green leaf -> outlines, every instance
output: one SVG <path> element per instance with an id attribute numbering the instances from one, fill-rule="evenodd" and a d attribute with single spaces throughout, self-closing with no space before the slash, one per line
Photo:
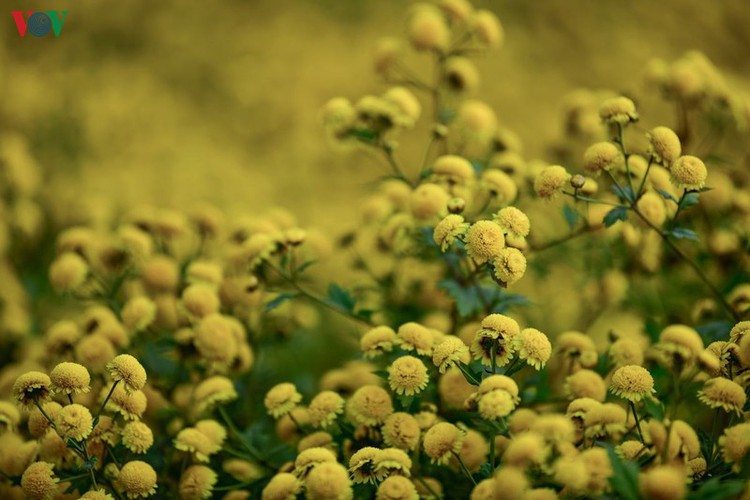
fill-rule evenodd
<path id="1" fill-rule="evenodd" d="M 317 259 L 313 259 L 303 263 L 296 270 L 297 274 L 301 274 L 310 267 L 316 263 L 317 263 Z"/>
<path id="2" fill-rule="evenodd" d="M 448 294 L 455 302 L 459 316 L 463 318 L 470 316 L 481 311 L 483 307 L 481 300 L 477 291 L 474 287 L 463 287 L 456 282 L 450 279 L 442 280 L 438 285 L 438 288 L 445 290 Z"/>
<path id="3" fill-rule="evenodd" d="M 699 241 L 697 234 L 692 230 L 686 228 L 680 227 L 676 227 L 666 232 L 667 234 L 672 236 L 677 239 L 687 239 L 695 241 Z"/>
<path id="4" fill-rule="evenodd" d="M 657 191 L 661 196 L 667 200 L 670 200 L 678 204 L 678 200 L 668 192 L 664 190 L 658 189 L 657 190 Z"/>
<path id="5" fill-rule="evenodd" d="M 689 192 L 684 195 L 681 200 L 679 204 L 680 209 L 685 209 L 699 204 L 700 200 L 699 199 L 699 193 L 695 192 Z"/>
<path id="6" fill-rule="evenodd" d="M 563 205 L 562 212 L 564 217 L 568 225 L 571 230 L 575 227 L 579 219 L 579 214 L 572 208 L 568 205 Z"/>
<path id="7" fill-rule="evenodd" d="M 297 292 L 285 292 L 280 294 L 272 300 L 267 303 L 265 307 L 265 312 L 269 312 L 278 307 L 283 303 L 288 300 L 295 298 L 299 295 Z"/>
<path id="8" fill-rule="evenodd" d="M 328 290 L 328 298 L 331 303 L 349 312 L 353 312 L 356 302 L 356 301 L 349 291 L 334 283 L 330 283 Z"/>
<path id="9" fill-rule="evenodd" d="M 609 211 L 605 216 L 603 220 L 605 227 L 610 227 L 619 221 L 627 221 L 627 207 L 616 207 Z"/>
<path id="10" fill-rule="evenodd" d="M 634 195 L 633 190 L 629 187 L 620 187 L 616 185 L 611 188 L 617 196 L 622 200 L 628 201 L 630 202 L 634 201 Z"/>
<path id="11" fill-rule="evenodd" d="M 609 481 L 614 493 L 625 500 L 639 500 L 638 474 L 639 469 L 636 464 L 632 462 L 624 460 L 615 453 L 613 447 L 609 446 L 607 449 L 612 467 L 613 473 Z"/>
<path id="12" fill-rule="evenodd" d="M 389 374 L 387 370 L 375 370 L 377 371 L 373 371 L 372 373 L 386 380 L 389 378 Z"/>
<path id="13" fill-rule="evenodd" d="M 734 497 L 744 490 L 745 484 L 742 480 L 725 480 L 723 481 L 719 478 L 712 478 L 701 485 L 699 489 L 690 493 L 687 498 L 689 500 L 722 500 Z"/>

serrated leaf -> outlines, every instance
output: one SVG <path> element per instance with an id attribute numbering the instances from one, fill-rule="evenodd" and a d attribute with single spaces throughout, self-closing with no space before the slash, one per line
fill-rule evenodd
<path id="1" fill-rule="evenodd" d="M 608 446 L 607 449 L 613 473 L 609 480 L 614 493 L 626 500 L 639 500 L 638 474 L 639 469 L 636 464 L 632 462 L 624 460 L 615 453 L 613 447 Z"/>
<path id="2" fill-rule="evenodd" d="M 700 200 L 699 192 L 689 192 L 684 195 L 681 199 L 679 206 L 682 210 L 699 204 Z"/>
<path id="3" fill-rule="evenodd" d="M 672 236 L 678 239 L 687 239 L 695 241 L 699 241 L 697 234 L 692 230 L 685 228 L 680 227 L 676 227 L 668 231 L 667 234 Z"/>
<path id="4" fill-rule="evenodd" d="M 351 312 L 353 311 L 356 303 L 356 301 L 349 291 L 334 283 L 330 283 L 328 290 L 328 298 L 329 302 L 341 308 L 346 311 Z"/>
<path id="5" fill-rule="evenodd" d="M 664 198 L 668 200 L 670 200 L 678 204 L 678 200 L 668 192 L 664 190 L 658 189 L 657 188 L 657 192 Z"/>
<path id="6" fill-rule="evenodd" d="M 285 292 L 280 294 L 272 300 L 267 303 L 265 307 L 265 312 L 269 312 L 278 307 L 286 301 L 294 298 L 300 295 L 296 292 Z"/>
<path id="7" fill-rule="evenodd" d="M 605 227 L 610 227 L 619 221 L 627 221 L 627 207 L 615 207 L 606 214 L 603 220 Z"/>
<path id="8" fill-rule="evenodd" d="M 579 219 L 579 214 L 572 208 L 568 205 L 563 205 L 562 212 L 564 217 L 568 225 L 571 230 L 575 227 Z"/>
<path id="9" fill-rule="evenodd" d="M 483 307 L 481 300 L 477 291 L 474 287 L 464 287 L 452 280 L 449 279 L 441 281 L 438 285 L 439 288 L 445 290 L 448 294 L 455 302 L 458 314 L 462 318 L 470 316 L 481 311 Z"/>
<path id="10" fill-rule="evenodd" d="M 723 481 L 719 478 L 712 478 L 704 483 L 697 490 L 690 493 L 687 497 L 688 500 L 722 500 L 734 497 L 744 490 L 745 484 L 742 480 L 725 480 Z"/>
<path id="11" fill-rule="evenodd" d="M 612 190 L 620 199 L 631 202 L 634 200 L 634 195 L 633 190 L 629 187 L 620 187 L 615 185 L 612 186 Z"/>

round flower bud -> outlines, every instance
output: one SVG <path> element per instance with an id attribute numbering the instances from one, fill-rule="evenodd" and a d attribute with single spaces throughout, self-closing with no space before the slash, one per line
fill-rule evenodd
<path id="1" fill-rule="evenodd" d="M 411 195 L 411 207 L 414 217 L 420 220 L 426 220 L 433 219 L 440 215 L 447 207 L 447 203 L 450 198 L 449 194 L 439 185 L 435 184 L 425 183 L 416 188 Z"/>
<path id="2" fill-rule="evenodd" d="M 651 191 L 644 193 L 637 203 L 637 208 L 645 218 L 653 224 L 658 227 L 662 226 L 666 220 L 667 216 L 667 212 L 663 198 L 657 194 Z"/>
<path id="3" fill-rule="evenodd" d="M 137 296 L 128 300 L 123 307 L 122 312 L 122 316 L 123 324 L 132 331 L 142 331 L 146 329 L 153 323 L 156 318 L 157 308 L 156 304 L 149 298 L 145 296 Z"/>
<path id="4" fill-rule="evenodd" d="M 678 158 L 673 163 L 670 171 L 672 183 L 679 188 L 683 188 L 687 190 L 698 190 L 704 187 L 707 176 L 707 170 L 704 162 L 695 156 L 686 155 Z"/>
<path id="5" fill-rule="evenodd" d="M 682 150 L 680 140 L 676 133 L 667 127 L 660 126 L 651 130 L 647 135 L 650 145 L 650 153 L 652 158 L 656 163 L 664 165 L 668 168 L 680 155 Z"/>
<path id="6" fill-rule="evenodd" d="M 463 213 L 466 207 L 466 201 L 462 198 L 451 198 L 448 202 L 447 206 L 448 210 L 451 214 L 459 214 Z"/>

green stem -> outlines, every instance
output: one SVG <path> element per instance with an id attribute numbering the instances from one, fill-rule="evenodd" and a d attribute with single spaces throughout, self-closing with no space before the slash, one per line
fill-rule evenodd
<path id="1" fill-rule="evenodd" d="M 490 471 L 494 471 L 495 467 L 496 449 L 496 433 L 494 429 L 490 431 L 489 437 L 490 439 L 489 446 L 490 448 L 489 455 Z"/>
<path id="2" fill-rule="evenodd" d="M 654 159 L 653 155 L 650 155 L 646 170 L 643 178 L 639 187 L 638 192 L 635 198 L 639 200 L 641 196 L 645 187 L 646 182 Z"/>
<path id="3" fill-rule="evenodd" d="M 709 443 L 708 463 L 709 467 L 712 465 L 715 459 L 714 454 L 715 447 L 714 445 L 716 441 L 716 436 L 718 429 L 718 425 L 721 408 L 717 408 L 714 413 L 713 418 L 711 439 Z M 715 449 L 718 451 L 718 448 Z"/>
<path id="4" fill-rule="evenodd" d="M 93 427 L 96 427 L 100 416 L 103 411 L 104 410 L 116 387 L 120 381 L 116 380 L 113 384 L 109 392 L 98 410 L 93 422 Z"/>
<path id="5" fill-rule="evenodd" d="M 597 204 L 610 206 L 618 208 L 627 208 L 627 206 L 619 203 L 609 202 L 604 200 L 600 200 L 580 195 L 580 194 L 563 191 L 563 194 L 571 197 L 579 201 L 584 201 L 584 202 Z"/>
<path id="6" fill-rule="evenodd" d="M 490 354 L 491 366 L 491 370 L 493 375 L 496 373 L 497 369 L 496 354 L 497 348 L 497 344 L 492 343 L 494 344 L 491 347 Z"/>
<path id="7" fill-rule="evenodd" d="M 640 421 L 636 410 L 635 405 L 632 401 L 629 401 L 631 409 L 632 409 L 636 424 L 636 426 L 641 444 L 645 444 L 640 424 Z"/>
<path id="8" fill-rule="evenodd" d="M 57 431 L 57 428 L 55 423 L 49 416 L 45 411 L 40 403 L 36 400 L 35 399 L 34 403 L 41 413 L 49 423 L 54 430 Z"/>
<path id="9" fill-rule="evenodd" d="M 463 473 L 470 479 L 474 486 L 477 484 L 471 473 L 466 466 L 460 456 L 456 452 L 452 452 L 453 456 L 456 458 Z"/>
<path id="10" fill-rule="evenodd" d="M 266 461 L 261 458 L 257 450 L 251 445 L 245 439 L 236 427 L 223 406 L 219 406 L 218 409 L 220 415 L 230 431 L 240 443 L 249 453 L 251 457 L 269 469 L 274 470 Z"/>
<path id="11" fill-rule="evenodd" d="M 470 380 L 473 385 L 478 386 L 480 385 L 480 381 L 477 380 L 465 367 L 462 362 L 458 362 L 456 365 L 466 377 Z"/>

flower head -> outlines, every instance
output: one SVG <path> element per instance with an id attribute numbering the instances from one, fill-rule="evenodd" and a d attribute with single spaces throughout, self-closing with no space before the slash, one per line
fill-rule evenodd
<path id="1" fill-rule="evenodd" d="M 682 150 L 680 140 L 676 133 L 670 128 L 663 126 L 658 126 L 651 130 L 647 135 L 650 145 L 650 152 L 653 159 L 656 163 L 664 165 L 668 168 L 680 155 Z"/>
<path id="2" fill-rule="evenodd" d="M 93 418 L 89 410 L 85 406 L 78 404 L 71 404 L 62 408 L 58 413 L 55 419 L 56 429 L 64 439 L 83 440 L 91 433 L 93 424 Z"/>
<path id="3" fill-rule="evenodd" d="M 13 395 L 22 407 L 30 407 L 51 399 L 52 382 L 47 374 L 36 371 L 30 371 L 23 374 L 17 378 L 13 386 Z"/>
<path id="4" fill-rule="evenodd" d="M 438 223 L 435 228 L 433 234 L 433 238 L 436 244 L 440 245 L 441 251 L 445 252 L 452 243 L 466 234 L 471 225 L 465 221 L 461 215 L 453 214 L 449 214 Z"/>
<path id="5" fill-rule="evenodd" d="M 459 363 L 468 363 L 470 359 L 469 349 L 459 337 L 453 336 L 447 336 L 444 340 L 434 347 L 432 357 L 433 362 L 438 369 L 440 373 L 445 373 L 447 369 Z"/>
<path id="6" fill-rule="evenodd" d="M 453 424 L 446 422 L 442 422 L 434 425 L 425 433 L 423 444 L 425 452 L 430 458 L 432 463 L 445 464 L 449 461 L 453 453 L 459 453 L 465 438 L 465 432 Z"/>
<path id="7" fill-rule="evenodd" d="M 117 476 L 117 482 L 120 486 L 122 490 L 128 498 L 146 498 L 155 494 L 157 487 L 157 475 L 153 468 L 145 462 L 136 460 L 124 464 Z"/>
<path id="8" fill-rule="evenodd" d="M 111 362 L 107 364 L 107 368 L 113 380 L 122 382 L 125 390 L 128 393 L 141 390 L 145 385 L 147 378 L 146 371 L 136 358 L 127 354 L 122 354 L 115 357 Z"/>
<path id="9" fill-rule="evenodd" d="M 427 386 L 428 380 L 427 369 L 423 362 L 418 358 L 408 355 L 397 358 L 388 368 L 388 379 L 391 389 L 398 394 L 409 396 L 419 393 Z"/>
<path id="10" fill-rule="evenodd" d="M 21 479 L 21 488 L 26 498 L 37 500 L 50 500 L 56 497 L 58 490 L 58 485 L 59 479 L 54 475 L 53 464 L 40 461 L 29 465 L 24 472 Z"/>
<path id="11" fill-rule="evenodd" d="M 612 393 L 635 403 L 646 397 L 650 397 L 652 393 L 655 393 L 653 378 L 649 371 L 640 366 L 634 365 L 628 365 L 619 368 L 613 373 L 610 389 Z"/>
<path id="12" fill-rule="evenodd" d="M 674 162 L 670 170 L 672 182 L 678 187 L 688 190 L 698 190 L 704 187 L 707 176 L 707 170 L 703 161 L 695 156 L 687 155 L 677 158 Z"/>
<path id="13" fill-rule="evenodd" d="M 604 123 L 624 125 L 638 120 L 638 114 L 634 102 L 628 98 L 621 96 L 605 100 L 599 107 L 599 115 Z"/>
<path id="14" fill-rule="evenodd" d="M 523 238 L 529 235 L 530 229 L 530 222 L 528 216 L 516 207 L 504 207 L 494 215 L 494 221 L 507 233 L 517 237 Z"/>
<path id="15" fill-rule="evenodd" d="M 373 358 L 379 356 L 385 352 L 391 352 L 397 341 L 396 334 L 393 329 L 387 326 L 377 326 L 366 332 L 360 339 L 360 348 L 366 358 Z"/>
<path id="16" fill-rule="evenodd" d="M 421 430 L 415 417 L 408 413 L 402 412 L 396 412 L 387 417 L 382 428 L 383 439 L 386 444 L 404 450 L 412 450 L 418 447 Z"/>
<path id="17" fill-rule="evenodd" d="M 79 364 L 70 362 L 64 362 L 57 365 L 50 373 L 50 377 L 53 389 L 57 392 L 65 394 L 82 393 L 87 393 L 90 389 L 90 375 L 87 369 L 83 366 Z"/>
<path id="18" fill-rule="evenodd" d="M 710 407 L 715 408 L 720 408 L 727 412 L 735 411 L 738 415 L 742 413 L 747 397 L 744 388 L 734 381 L 723 377 L 716 377 L 705 382 L 704 386 L 698 393 L 699 400 Z"/>
<path id="19" fill-rule="evenodd" d="M 480 220 L 473 224 L 465 237 L 467 254 L 479 264 L 494 260 L 505 246 L 505 239 L 503 229 L 496 223 L 492 221 Z"/>
<path id="20" fill-rule="evenodd" d="M 549 200 L 553 199 L 562 192 L 565 186 L 569 183 L 571 176 L 563 166 L 548 166 L 542 169 L 536 177 L 534 181 L 534 189 L 537 195 L 541 198 Z"/>
<path id="21" fill-rule="evenodd" d="M 375 385 L 366 385 L 356 390 L 348 401 L 347 410 L 355 423 L 370 426 L 375 426 L 383 423 L 388 416 L 393 412 L 393 405 L 390 394 L 384 389 Z"/>
<path id="22" fill-rule="evenodd" d="M 499 280 L 508 285 L 515 283 L 523 277 L 527 268 L 527 259 L 521 251 L 515 248 L 507 247 L 500 250 L 496 258 L 492 261 L 492 265 L 495 277 Z"/>
<path id="23" fill-rule="evenodd" d="M 308 410 L 310 415 L 310 421 L 313 426 L 325 428 L 332 424 L 336 419 L 339 414 L 343 413 L 344 409 L 344 399 L 337 393 L 333 391 L 323 391 L 314 397 L 310 403 Z"/>
<path id="24" fill-rule="evenodd" d="M 218 475 L 209 467 L 202 465 L 192 465 L 182 473 L 178 487 L 181 499 L 186 500 L 202 500 L 211 498 L 213 493 L 213 489 L 218 479 Z"/>
<path id="25" fill-rule="evenodd" d="M 268 391 L 264 400 L 264 404 L 269 414 L 275 418 L 278 418 L 289 413 L 302 400 L 302 396 L 298 393 L 294 384 L 290 383 L 282 383 L 277 385 Z"/>
<path id="26" fill-rule="evenodd" d="M 600 175 L 603 171 L 618 170 L 624 163 L 624 157 L 616 145 L 610 142 L 598 142 L 588 147 L 584 154 L 583 163 L 583 167 L 586 172 L 591 175 Z"/>
<path id="27" fill-rule="evenodd" d="M 145 423 L 134 421 L 126 424 L 122 431 L 122 444 L 132 452 L 141 454 L 146 453 L 153 443 L 154 439 L 152 431 Z"/>

